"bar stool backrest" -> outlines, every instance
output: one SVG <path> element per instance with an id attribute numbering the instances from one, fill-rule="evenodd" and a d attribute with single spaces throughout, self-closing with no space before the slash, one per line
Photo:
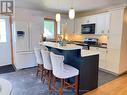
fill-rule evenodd
<path id="1" fill-rule="evenodd" d="M 42 45 L 41 44 L 41 49 L 48 51 L 48 48 L 46 46 Z"/>
<path id="2" fill-rule="evenodd" d="M 34 51 L 36 59 L 37 64 L 43 64 L 41 53 L 41 49 L 39 48 L 34 48 Z"/>
<path id="3" fill-rule="evenodd" d="M 63 72 L 64 74 L 63 70 L 64 72 L 64 65 L 63 60 L 64 62 L 64 56 L 60 55 L 57 55 L 51 52 L 50 54 L 52 65 L 53 70 L 53 74 L 57 77 L 59 77 Z"/>
<path id="4" fill-rule="evenodd" d="M 44 66 L 44 68 L 48 70 L 52 70 L 52 66 L 50 56 L 50 52 L 46 50 L 43 50 L 42 48 L 41 52 L 43 60 Z"/>

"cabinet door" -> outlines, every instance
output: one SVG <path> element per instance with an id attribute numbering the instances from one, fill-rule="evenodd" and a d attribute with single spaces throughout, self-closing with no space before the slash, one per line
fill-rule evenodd
<path id="1" fill-rule="evenodd" d="M 82 24 L 89 24 L 90 20 L 89 22 L 90 17 L 88 16 L 86 16 L 82 18 Z"/>
<path id="2" fill-rule="evenodd" d="M 16 34 L 15 32 L 16 36 L 16 52 L 21 52 L 24 51 L 22 52 L 29 51 L 29 37 L 28 24 L 27 22 L 18 21 L 17 20 L 15 24 L 16 26 Z M 18 31 L 20 31 L 24 32 L 24 35 L 20 36 L 17 35 Z"/>
<path id="3" fill-rule="evenodd" d="M 82 18 L 83 24 L 87 24 L 96 23 L 96 15 L 91 15 L 93 16 L 87 16 Z"/>
<path id="4" fill-rule="evenodd" d="M 97 22 L 97 18 L 96 15 L 93 15 L 89 17 L 89 23 L 91 24 L 92 23 L 96 23 Z"/>
<path id="5" fill-rule="evenodd" d="M 106 62 L 107 60 L 106 68 L 107 70 L 117 74 L 119 74 L 119 69 L 120 55 L 120 50 L 110 49 L 108 49 L 107 56 Z"/>
<path id="6" fill-rule="evenodd" d="M 120 49 L 121 47 L 122 32 L 123 22 L 123 16 L 124 12 L 123 14 L 124 11 L 120 9 L 112 11 L 111 12 L 111 19 L 110 26 L 110 30 L 108 34 L 108 44 L 107 45 L 109 49 Z"/>
<path id="7" fill-rule="evenodd" d="M 74 20 L 72 20 L 68 19 L 67 22 L 67 34 L 74 34 Z"/>
<path id="8" fill-rule="evenodd" d="M 90 50 L 97 51 L 98 51 L 99 48 L 97 47 L 92 47 L 91 45 Z"/>
<path id="9" fill-rule="evenodd" d="M 98 14 L 97 17 L 96 30 L 96 34 L 107 34 L 109 30 L 110 20 L 110 14 L 108 13 L 101 13 L 103 14 Z"/>
<path id="10" fill-rule="evenodd" d="M 107 49 L 99 48 L 99 68 L 101 68 L 105 70 L 107 70 L 107 66 L 105 65 L 107 65 L 106 61 L 107 53 Z"/>
<path id="11" fill-rule="evenodd" d="M 40 34 L 44 31 L 43 30 L 42 24 L 34 22 L 32 22 L 29 24 L 30 36 L 30 51 L 33 51 L 35 49 L 33 48 L 39 45 L 40 38 Z"/>
<path id="12" fill-rule="evenodd" d="M 82 18 L 76 18 L 75 21 L 75 34 L 81 34 L 81 26 L 83 23 L 83 22 Z"/>

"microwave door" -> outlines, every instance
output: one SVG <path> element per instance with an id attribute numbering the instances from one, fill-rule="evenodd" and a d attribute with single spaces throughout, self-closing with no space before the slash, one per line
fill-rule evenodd
<path id="1" fill-rule="evenodd" d="M 82 34 L 95 34 L 95 24 L 84 24 L 83 26 L 82 24 L 81 30 Z"/>
<path id="2" fill-rule="evenodd" d="M 91 28 L 87 27 L 85 28 L 84 29 L 85 34 L 86 33 L 90 33 L 90 29 Z"/>

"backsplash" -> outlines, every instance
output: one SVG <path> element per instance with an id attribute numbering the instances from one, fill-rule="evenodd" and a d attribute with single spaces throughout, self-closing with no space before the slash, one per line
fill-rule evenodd
<path id="1" fill-rule="evenodd" d="M 85 38 L 98 38 L 99 39 L 99 43 L 107 43 L 108 41 L 107 35 L 84 35 L 80 34 L 82 35 L 78 34 L 69 34 L 67 35 L 66 33 L 65 39 L 71 41 L 84 41 Z"/>

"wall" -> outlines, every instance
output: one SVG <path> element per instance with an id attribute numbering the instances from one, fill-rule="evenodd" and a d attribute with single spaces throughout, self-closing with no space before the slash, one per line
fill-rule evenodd
<path id="1" fill-rule="evenodd" d="M 125 8 L 124 13 L 123 26 L 122 40 L 121 43 L 121 50 L 120 63 L 120 67 L 119 65 L 120 69 L 119 67 L 119 72 L 122 73 L 126 71 L 127 71 L 127 8 Z"/>
<path id="2" fill-rule="evenodd" d="M 56 19 L 55 18 L 55 13 L 48 12 L 42 11 L 33 10 L 29 9 L 20 8 L 16 8 L 15 13 L 15 15 L 13 19 L 14 23 L 13 23 L 15 28 L 14 29 L 14 39 L 13 39 L 14 41 L 15 55 L 14 54 L 15 58 L 15 65 L 17 69 L 28 68 L 28 67 L 32 67 L 37 65 L 36 62 L 33 50 L 29 47 L 31 49 L 26 49 L 26 51 L 22 52 L 17 50 L 17 46 L 15 45 L 18 45 L 18 47 L 21 47 L 27 44 L 24 43 L 24 41 L 22 45 L 18 42 L 16 41 L 19 41 L 15 38 L 17 38 L 15 34 L 16 34 L 15 26 L 18 25 L 22 27 L 22 24 L 24 24 L 23 27 L 25 30 L 30 32 L 30 33 L 26 39 L 29 37 L 30 39 L 27 40 L 30 40 L 28 44 L 30 44 L 29 46 L 31 46 L 31 42 L 32 44 L 33 42 L 32 46 L 36 44 L 37 45 L 38 45 L 40 37 L 39 33 L 43 32 L 44 28 L 43 22 L 45 17 L 48 18 Z M 66 15 L 62 15 L 62 19 L 66 18 Z M 32 38 L 34 39 L 31 39 L 31 31 L 33 33 Z M 41 25 L 41 28 L 38 29 L 38 26 Z M 26 26 L 28 25 L 29 27 Z"/>

